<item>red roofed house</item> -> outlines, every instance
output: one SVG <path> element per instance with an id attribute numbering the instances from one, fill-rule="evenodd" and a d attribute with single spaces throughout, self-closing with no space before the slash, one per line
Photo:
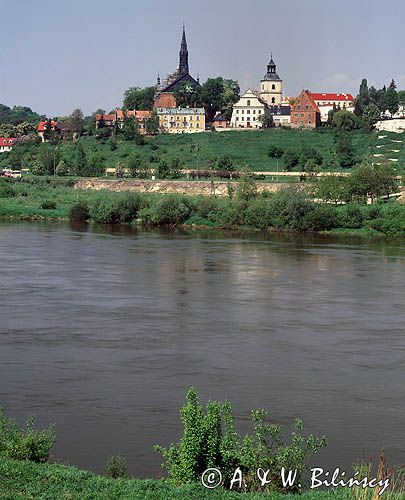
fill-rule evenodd
<path id="1" fill-rule="evenodd" d="M 0 153 L 9 152 L 10 152 L 14 144 L 16 143 L 17 139 L 15 138 L 0 138 Z"/>
<path id="2" fill-rule="evenodd" d="M 309 90 L 303 90 L 297 98 L 291 108 L 291 128 L 314 128 L 319 127 L 321 122 L 320 115 L 321 115 L 320 110 L 313 98 Z"/>
<path id="3" fill-rule="evenodd" d="M 42 142 L 45 142 L 49 140 L 48 134 L 51 132 L 57 132 L 62 139 L 64 135 L 70 131 L 68 123 L 60 122 L 53 120 L 47 120 L 45 121 L 41 121 L 38 123 L 37 130 L 38 136 L 42 138 Z"/>
<path id="4" fill-rule="evenodd" d="M 107 128 L 112 130 L 117 120 L 119 129 L 123 128 L 124 122 L 124 111 L 121 109 L 116 109 L 115 113 L 109 114 L 96 114 L 96 129 L 103 128 Z M 145 110 L 126 110 L 126 118 L 131 119 L 135 118 L 138 122 L 139 126 L 139 130 L 141 134 L 146 134 L 146 121 L 151 117 L 151 111 Z"/>
<path id="5" fill-rule="evenodd" d="M 327 122 L 328 118 L 328 113 L 332 110 L 338 108 L 346 110 L 354 113 L 354 100 L 352 94 L 340 93 L 310 93 L 313 99 L 317 105 L 320 111 L 321 115 L 321 122 Z"/>

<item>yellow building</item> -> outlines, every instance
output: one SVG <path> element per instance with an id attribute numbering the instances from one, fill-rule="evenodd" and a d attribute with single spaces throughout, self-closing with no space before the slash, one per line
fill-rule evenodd
<path id="1" fill-rule="evenodd" d="M 205 112 L 204 108 L 157 108 L 157 112 L 159 119 L 159 125 L 162 132 L 181 134 L 182 133 L 197 133 L 205 131 Z"/>

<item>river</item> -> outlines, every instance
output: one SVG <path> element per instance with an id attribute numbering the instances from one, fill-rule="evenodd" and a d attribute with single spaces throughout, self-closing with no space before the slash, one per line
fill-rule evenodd
<path id="1" fill-rule="evenodd" d="M 272 419 L 290 429 L 295 416 L 303 418 L 306 431 L 328 436 L 328 446 L 311 463 L 326 468 L 342 467 L 348 471 L 356 458 L 377 456 L 383 447 L 391 464 L 404 463 L 405 390 L 405 240 L 314 236 L 234 234 L 216 232 L 148 231 L 39 222 L 33 223 L 0 223 L 0 401 L 20 423 L 34 413 L 40 425 L 56 424 L 57 440 L 53 453 L 58 460 L 102 473 L 108 456 L 120 453 L 127 457 L 130 472 L 143 478 L 161 475 L 161 457 L 153 451 L 153 444 L 167 445 L 179 439 L 181 431 L 179 412 L 189 386 L 196 386 L 202 399 L 229 399 L 233 404 L 238 429 L 248 431 L 250 409 L 260 407 L 268 409 Z"/>

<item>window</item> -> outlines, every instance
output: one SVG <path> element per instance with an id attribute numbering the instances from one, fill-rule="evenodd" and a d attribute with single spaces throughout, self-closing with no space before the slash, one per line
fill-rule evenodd
<path id="1" fill-rule="evenodd" d="M 250 110 L 249 109 L 245 112 L 248 114 L 250 114 Z"/>
<path id="2" fill-rule="evenodd" d="M 249 100 L 247 100 L 247 106 L 250 106 L 251 105 L 251 101 Z"/>
<path id="3" fill-rule="evenodd" d="M 275 90 L 275 84 L 272 85 L 272 90 Z"/>
<path id="4" fill-rule="evenodd" d="M 301 117 L 304 117 L 304 113 L 301 113 Z"/>
<path id="5" fill-rule="evenodd" d="M 272 103 L 275 104 L 275 99 L 274 96 L 272 99 Z"/>
<path id="6" fill-rule="evenodd" d="M 253 110 L 253 114 L 256 114 L 256 110 Z"/>
<path id="7" fill-rule="evenodd" d="M 301 109 L 301 105 L 299 103 L 297 107 L 299 109 Z"/>
<path id="8" fill-rule="evenodd" d="M 265 86 L 263 84 L 262 86 L 262 91 L 266 90 L 265 89 Z"/>
<path id="9" fill-rule="evenodd" d="M 237 115 L 236 120 L 237 121 L 239 121 L 239 117 Z"/>
<path id="10" fill-rule="evenodd" d="M 244 110 L 241 110 L 241 113 L 244 114 Z"/>
<path id="11" fill-rule="evenodd" d="M 236 114 L 239 114 L 239 110 L 236 110 Z"/>
<path id="12" fill-rule="evenodd" d="M 196 128 L 200 128 L 200 124 L 198 122 L 196 125 Z"/>
<path id="13" fill-rule="evenodd" d="M 243 118 L 242 116 L 241 121 L 244 121 L 244 117 Z"/>

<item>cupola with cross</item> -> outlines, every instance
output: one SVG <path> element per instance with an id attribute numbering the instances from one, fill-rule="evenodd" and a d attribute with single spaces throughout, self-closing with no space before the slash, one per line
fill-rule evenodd
<path id="1" fill-rule="evenodd" d="M 269 63 L 267 66 L 267 72 L 261 81 L 260 98 L 266 102 L 269 106 L 280 105 L 282 101 L 282 80 L 277 73 L 277 67 L 273 59 L 273 55 L 271 53 L 271 58 Z"/>

